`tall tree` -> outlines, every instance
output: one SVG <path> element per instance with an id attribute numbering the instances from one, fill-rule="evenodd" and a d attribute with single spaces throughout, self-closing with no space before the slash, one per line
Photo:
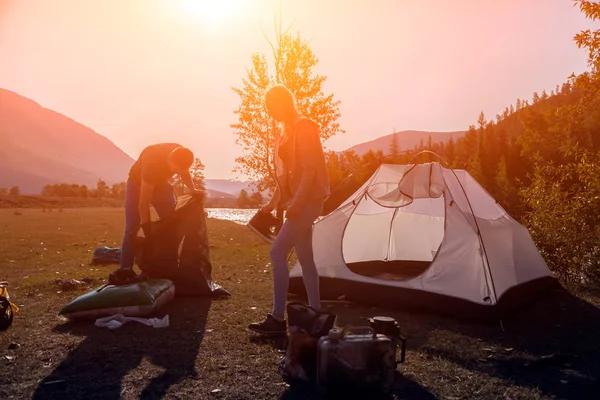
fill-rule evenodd
<path id="1" fill-rule="evenodd" d="M 263 201 L 263 197 L 261 193 L 262 192 L 256 191 L 251 194 L 249 198 L 250 202 L 253 207 L 259 207 L 262 205 Z"/>
<path id="2" fill-rule="evenodd" d="M 598 70 L 600 66 L 600 29 L 592 30 L 588 29 L 582 31 L 576 35 L 574 39 L 578 47 L 588 50 L 588 63 L 592 68 L 594 70 Z M 593 21 L 600 20 L 600 2 L 587 0 L 577 0 L 576 3 L 585 16 Z"/>
<path id="3" fill-rule="evenodd" d="M 390 142 L 389 149 L 389 155 L 392 159 L 393 160 L 398 156 L 400 152 L 400 148 L 399 144 L 398 137 L 395 131 L 394 132 L 392 136 L 392 141 Z"/>
<path id="4" fill-rule="evenodd" d="M 125 199 L 126 185 L 125 181 L 120 183 L 117 183 L 112 185 L 110 189 L 110 195 L 112 198 L 121 199 Z M 78 188 L 77 193 L 80 189 Z"/>
<path id="5" fill-rule="evenodd" d="M 205 190 L 204 173 L 205 166 L 199 158 L 195 158 L 194 163 L 190 169 L 190 173 L 193 182 L 196 189 L 204 191 Z"/>
<path id="6" fill-rule="evenodd" d="M 109 193 L 109 187 L 106 183 L 106 182 L 102 180 L 98 180 L 95 192 L 96 197 L 101 198 L 108 197 Z"/>
<path id="7" fill-rule="evenodd" d="M 81 185 L 78 189 L 78 197 L 87 198 L 89 194 L 88 187 L 85 185 Z M 126 186 L 126 184 L 123 185 Z"/>
<path id="8" fill-rule="evenodd" d="M 312 72 L 319 60 L 308 44 L 298 33 L 293 35 L 276 26 L 276 38 L 274 43 L 269 40 L 273 53 L 272 68 L 274 72 L 269 72 L 269 64 L 265 55 L 257 53 L 252 54 L 252 67 L 247 70 L 247 77 L 243 79 L 241 87 L 233 87 L 232 90 L 240 96 L 240 104 L 234 112 L 239 120 L 231 125 L 237 137 L 235 142 L 241 146 L 243 155 L 236 159 L 237 164 L 236 171 L 245 174 L 257 182 L 257 190 L 272 189 L 275 184 L 272 168 L 272 146 L 277 126 L 267 115 L 264 105 L 264 94 L 269 87 L 276 83 L 285 85 L 295 97 L 297 107 L 300 113 L 317 122 L 321 128 L 321 139 L 324 140 L 343 131 L 338 122 L 340 115 L 339 106 L 340 102 L 335 100 L 333 94 L 324 94 L 323 87 L 326 77 Z"/>
<path id="9" fill-rule="evenodd" d="M 204 165 L 199 158 L 195 158 L 193 163 L 189 170 L 195 188 L 203 192 L 205 191 L 204 174 Z M 176 195 L 180 196 L 185 194 L 187 190 L 180 179 L 173 179 L 172 182 Z"/>
<path id="10" fill-rule="evenodd" d="M 14 186 L 10 188 L 8 194 L 11 196 L 16 196 L 20 195 L 20 188 L 18 186 Z"/>
<path id="11" fill-rule="evenodd" d="M 245 189 L 242 189 L 239 195 L 237 200 L 237 204 L 239 208 L 244 208 L 248 207 L 250 203 L 250 199 L 248 193 Z"/>

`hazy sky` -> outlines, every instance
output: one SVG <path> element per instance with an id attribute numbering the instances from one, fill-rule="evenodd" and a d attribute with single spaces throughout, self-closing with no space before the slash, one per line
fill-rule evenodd
<path id="1" fill-rule="evenodd" d="M 176 141 L 191 148 L 205 164 L 207 178 L 233 178 L 234 157 L 241 155 L 230 127 L 239 99 L 229 88 L 240 85 L 253 52 L 271 53 L 259 26 L 271 34 L 274 0 L 0 0 L 0 86 L 17 92 L 95 129 L 135 158 L 145 145 L 161 141 Z M 341 125 L 348 133 L 328 140 L 327 148 L 337 150 L 399 130 L 415 129 L 437 131 L 461 130 L 475 123 L 480 110 L 491 118 L 519 98 L 530 99 L 534 91 L 552 90 L 572 73 L 586 70 L 586 53 L 575 46 L 572 37 L 582 29 L 594 27 L 569 0 L 283 0 L 284 25 L 292 22 L 321 60 L 315 71 L 328 77 L 324 88 L 341 100 Z M 230 5 L 218 11 L 219 4 Z"/>

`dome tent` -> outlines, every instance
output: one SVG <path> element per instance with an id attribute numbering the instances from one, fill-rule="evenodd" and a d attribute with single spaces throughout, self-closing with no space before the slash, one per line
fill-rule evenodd
<path id="1" fill-rule="evenodd" d="M 419 308 L 470 317 L 495 317 L 516 306 L 523 304 L 542 291 L 558 284 L 536 247 L 527 229 L 511 217 L 479 184 L 467 171 L 446 168 L 437 163 L 404 165 L 382 164 L 365 184 L 336 209 L 316 222 L 313 228 L 313 250 L 321 284 L 321 294 L 324 299 L 345 295 L 348 300 L 392 307 Z M 290 274 L 290 293 L 304 293 L 300 264 L 296 263 Z"/>

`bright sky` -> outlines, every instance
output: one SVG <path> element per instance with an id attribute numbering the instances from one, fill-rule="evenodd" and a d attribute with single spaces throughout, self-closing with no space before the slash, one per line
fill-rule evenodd
<path id="1" fill-rule="evenodd" d="M 233 178 L 234 158 L 241 154 L 229 125 L 234 122 L 239 97 L 229 89 L 240 84 L 253 52 L 271 53 L 259 26 L 272 33 L 274 0 L 0 0 L 0 86 L 17 92 L 95 129 L 135 158 L 146 144 L 173 140 L 191 148 L 206 166 L 207 178 Z M 530 99 L 534 91 L 552 90 L 573 72 L 580 73 L 586 69 L 586 53 L 576 48 L 572 38 L 580 30 L 593 26 L 569 0 L 283 0 L 284 26 L 295 20 L 294 30 L 298 30 L 321 60 L 315 71 L 328 77 L 324 90 L 341 100 L 341 125 L 348 132 L 326 142 L 329 149 L 339 150 L 399 130 L 415 129 L 435 131 L 461 130 L 475 123 L 480 110 L 491 118 L 519 98 Z"/>

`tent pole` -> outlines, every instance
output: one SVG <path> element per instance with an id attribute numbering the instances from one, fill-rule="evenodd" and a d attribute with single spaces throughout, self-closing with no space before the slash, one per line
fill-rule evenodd
<path id="1" fill-rule="evenodd" d="M 462 190 L 464 194 L 472 214 L 477 230 L 477 234 L 479 238 L 487 265 L 491 282 L 492 290 L 496 304 L 498 303 L 498 299 L 491 269 L 485 246 L 478 223 L 473 210 L 471 203 L 465 190 L 462 184 L 453 169 L 450 170 L 457 181 Z"/>
<path id="2" fill-rule="evenodd" d="M 390 223 L 389 233 L 388 240 L 388 244 L 386 257 L 385 261 L 389 261 L 390 251 L 391 241 L 392 237 L 393 226 L 394 220 L 397 214 L 399 208 L 395 208 Z"/>
<path id="3" fill-rule="evenodd" d="M 449 169 L 450 169 L 450 167 L 443 157 L 436 153 L 430 150 L 423 150 L 415 154 L 409 159 L 409 163 L 410 163 L 418 156 L 422 154 L 430 154 L 435 156 L 439 159 L 439 163 Z"/>

